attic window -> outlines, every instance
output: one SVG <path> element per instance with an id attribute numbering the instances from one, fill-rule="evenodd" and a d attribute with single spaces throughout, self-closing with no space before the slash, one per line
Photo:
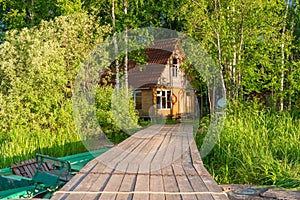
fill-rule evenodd
<path id="1" fill-rule="evenodd" d="M 177 77 L 178 75 L 178 62 L 177 58 L 173 58 L 172 63 L 171 72 L 172 70 L 172 75 L 173 77 Z"/>

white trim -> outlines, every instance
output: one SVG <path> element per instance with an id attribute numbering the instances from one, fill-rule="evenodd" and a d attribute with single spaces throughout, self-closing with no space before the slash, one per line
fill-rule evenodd
<path id="1" fill-rule="evenodd" d="M 156 109 L 159 110 L 170 110 L 172 108 L 172 104 L 171 99 L 172 93 L 171 95 L 172 91 L 169 89 L 156 89 Z M 166 102 L 165 103 L 165 108 L 163 108 L 162 99 L 164 98 Z M 157 99 L 158 99 L 159 96 L 160 98 L 160 103 L 159 105 L 158 103 Z M 163 90 L 165 93 L 165 94 L 163 97 L 162 94 Z M 170 94 L 169 99 L 168 98 L 168 93 Z M 170 106 L 169 108 L 168 106 L 168 101 Z M 157 93 L 160 92 L 160 94 Z M 158 104 L 159 106 L 158 108 Z"/>

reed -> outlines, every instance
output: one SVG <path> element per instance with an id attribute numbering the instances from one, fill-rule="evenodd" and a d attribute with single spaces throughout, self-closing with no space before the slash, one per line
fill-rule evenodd
<path id="1" fill-rule="evenodd" d="M 29 159 L 34 158 L 36 153 L 44 154 L 56 157 L 60 157 L 72 154 L 74 154 L 86 151 L 86 149 L 83 144 L 78 134 L 72 132 L 65 128 L 65 129 L 58 130 L 55 132 L 46 129 L 39 131 L 34 131 L 18 127 L 14 127 L 10 132 L 6 134 L 7 136 L 0 144 L 0 168 L 8 167 L 12 164 L 18 162 Z"/>
<path id="2" fill-rule="evenodd" d="M 219 184 L 246 184 L 275 185 L 290 188 L 300 187 L 300 120 L 295 116 L 289 112 L 277 112 L 266 109 L 256 107 L 252 105 L 241 105 L 237 106 L 229 106 L 224 126 L 219 138 L 218 142 L 208 156 L 203 159 L 204 164 L 208 170 Z M 202 124 L 202 133 L 196 134 L 196 140 L 199 150 L 201 146 L 209 120 Z"/>

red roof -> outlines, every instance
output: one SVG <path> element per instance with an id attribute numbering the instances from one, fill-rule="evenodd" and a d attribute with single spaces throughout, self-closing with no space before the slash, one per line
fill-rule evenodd
<path id="1" fill-rule="evenodd" d="M 129 71 L 128 72 L 128 77 L 129 87 L 136 89 L 140 87 L 152 87 L 158 84 L 158 81 L 169 59 L 175 50 L 178 42 L 178 38 L 171 38 L 169 39 L 155 40 L 152 45 L 143 52 L 147 55 L 147 61 L 146 59 L 147 64 L 141 67 L 132 61 L 129 61 L 128 66 Z M 101 83 L 103 78 L 111 75 L 102 73 L 101 78 Z M 115 81 L 109 80 L 110 84 L 115 84 Z M 116 72 L 113 68 L 111 72 Z M 124 69 L 120 66 L 120 70 Z"/>
<path id="2" fill-rule="evenodd" d="M 173 53 L 175 51 L 178 40 L 177 38 L 170 38 L 172 39 L 155 40 L 153 44 L 148 48 L 145 50 L 145 54 L 146 54 L 148 58 L 147 60 L 147 64 L 142 66 L 143 67 L 137 66 L 135 67 L 130 69 L 128 74 L 129 86 L 135 89 L 139 88 L 140 87 L 152 87 L 158 84 L 158 81 L 169 59 Z"/>
<path id="3" fill-rule="evenodd" d="M 177 42 L 178 44 L 178 38 L 167 38 L 169 39 L 155 40 L 153 45 L 149 48 L 159 49 L 171 52 L 175 51 L 176 47 Z"/>
<path id="4" fill-rule="evenodd" d="M 134 90 L 135 89 L 143 87 L 150 87 L 154 86 L 158 84 L 158 81 L 165 67 L 164 65 L 158 64 L 146 64 L 148 65 L 143 65 L 140 67 L 136 67 L 129 70 L 128 77 L 128 82 L 130 88 L 131 86 Z"/>
<path id="5" fill-rule="evenodd" d="M 148 60 L 146 61 L 150 64 L 151 63 L 163 64 L 165 65 L 172 54 L 175 51 L 178 40 L 177 38 L 169 38 L 171 39 L 156 40 L 153 42 L 155 43 L 145 50 L 145 54 L 148 56 Z"/>

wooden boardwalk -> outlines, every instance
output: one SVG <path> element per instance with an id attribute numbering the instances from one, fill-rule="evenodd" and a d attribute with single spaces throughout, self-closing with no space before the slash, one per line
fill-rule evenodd
<path id="1" fill-rule="evenodd" d="M 88 200 L 95 199 L 141 199 L 146 200 L 151 199 L 155 200 L 166 199 L 203 199 L 208 200 L 219 199 L 228 199 L 226 195 L 216 183 L 204 167 L 193 138 L 192 125 L 177 124 L 175 125 L 154 125 L 146 129 L 140 131 L 102 155 L 90 162 L 59 191 L 57 191 L 51 199 L 62 199 L 75 200 L 84 199 Z"/>

